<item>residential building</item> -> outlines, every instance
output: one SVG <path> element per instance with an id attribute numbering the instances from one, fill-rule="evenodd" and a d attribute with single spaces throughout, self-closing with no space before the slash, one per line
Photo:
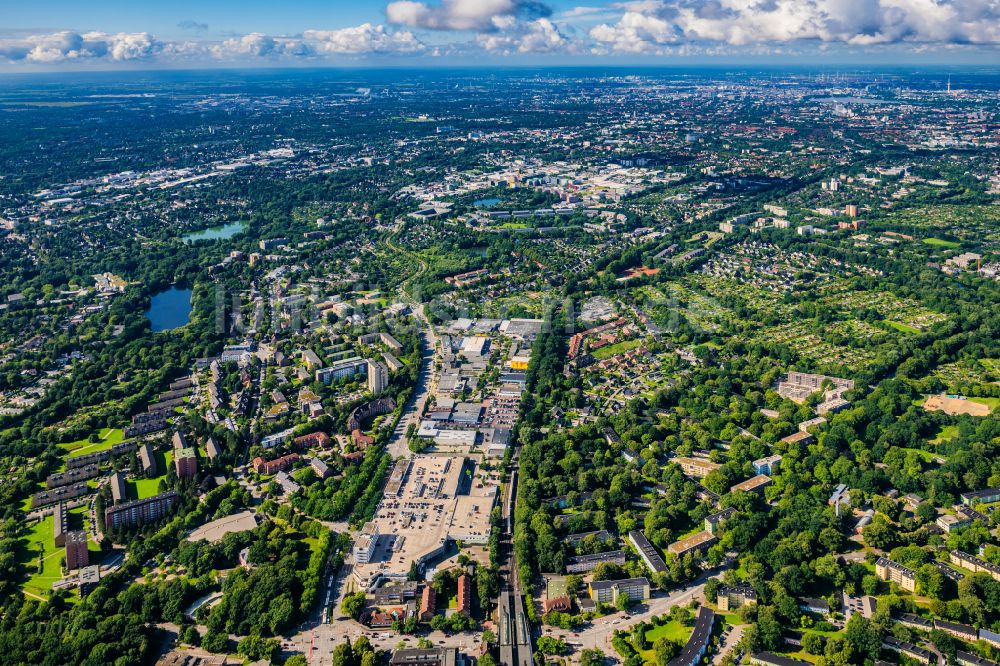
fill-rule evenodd
<path id="1" fill-rule="evenodd" d="M 719 541 L 716 536 L 707 531 L 702 531 L 690 536 L 679 540 L 671 544 L 667 548 L 667 552 L 680 558 L 689 553 L 702 553 Z"/>
<path id="2" fill-rule="evenodd" d="M 472 609 L 472 601 L 471 578 L 466 573 L 459 576 L 457 583 L 457 608 L 455 612 L 466 615 L 471 615 Z"/>
<path id="3" fill-rule="evenodd" d="M 423 622 L 429 622 L 433 617 L 436 611 L 436 592 L 430 584 L 424 586 L 421 595 L 421 599 L 418 614 L 419 620 Z"/>
<path id="4" fill-rule="evenodd" d="M 648 579 L 644 578 L 601 581 L 594 581 L 588 584 L 589 595 L 592 600 L 598 603 L 616 604 L 618 598 L 623 595 L 631 601 L 640 601 L 648 599 L 650 595 L 650 584 Z"/>
<path id="5" fill-rule="evenodd" d="M 720 611 L 727 612 L 739 609 L 744 606 L 757 603 L 757 595 L 752 586 L 742 583 L 731 585 L 722 585 L 718 588 L 717 605 Z"/>
<path id="6" fill-rule="evenodd" d="M 978 630 L 974 627 L 967 625 L 934 619 L 934 628 L 949 634 L 961 640 L 973 642 L 979 639 Z"/>
<path id="7" fill-rule="evenodd" d="M 831 609 L 830 608 L 829 603 L 822 599 L 805 597 L 799 599 L 799 608 L 808 612 L 824 616 L 829 615 Z"/>
<path id="8" fill-rule="evenodd" d="M 753 666 L 809 666 L 810 662 L 803 661 L 782 655 L 765 651 L 763 652 L 753 653 L 750 658 L 750 664 Z"/>
<path id="9" fill-rule="evenodd" d="M 960 666 L 1000 666 L 995 662 L 981 657 L 972 653 L 959 650 L 956 653 L 956 663 Z"/>
<path id="10" fill-rule="evenodd" d="M 295 438 L 292 442 L 295 447 L 301 449 L 319 448 L 328 449 L 332 447 L 332 440 L 326 432 L 319 431 Z"/>
<path id="11" fill-rule="evenodd" d="M 207 456 L 210 461 L 214 461 L 221 455 L 222 451 L 214 438 L 210 436 L 206 441 L 205 446 Z"/>
<path id="12" fill-rule="evenodd" d="M 928 666 L 937 665 L 937 659 L 936 655 L 928 650 L 916 646 L 906 642 L 901 641 L 892 636 L 887 635 L 883 639 L 882 648 L 888 650 L 893 651 L 906 656 Z"/>
<path id="13" fill-rule="evenodd" d="M 724 524 L 737 513 L 735 508 L 727 507 L 727 508 L 706 517 L 704 523 L 705 530 L 711 534 L 716 535 Z"/>
<path id="14" fill-rule="evenodd" d="M 993 503 L 1000 502 L 1000 487 L 991 488 L 963 493 L 960 496 L 962 503 L 968 506 L 971 506 L 977 503 Z"/>
<path id="15" fill-rule="evenodd" d="M 191 447 L 175 450 L 174 455 L 174 461 L 177 477 L 180 479 L 190 479 L 196 477 L 198 469 L 196 451 Z"/>
<path id="16" fill-rule="evenodd" d="M 910 592 L 914 592 L 916 585 L 916 573 L 912 570 L 884 557 L 880 557 L 876 562 L 876 574 L 879 579 L 897 584 L 903 589 Z"/>
<path id="17" fill-rule="evenodd" d="M 755 492 L 759 494 L 763 494 L 764 488 L 772 484 L 773 480 L 769 477 L 759 473 L 757 476 L 735 485 L 730 488 L 730 492 Z"/>
<path id="18" fill-rule="evenodd" d="M 180 496 L 174 491 L 169 491 L 149 498 L 127 502 L 119 505 L 105 508 L 105 530 L 112 530 L 120 528 L 130 528 L 157 521 L 164 516 L 180 502 Z"/>
<path id="19" fill-rule="evenodd" d="M 705 606 L 700 606 L 693 631 L 680 655 L 668 662 L 668 666 L 696 666 L 707 651 L 713 631 L 715 615 L 713 610 Z"/>
<path id="20" fill-rule="evenodd" d="M 310 462 L 310 466 L 319 479 L 324 480 L 330 477 L 333 473 L 327 463 L 320 459 L 315 457 L 313 457 Z"/>
<path id="21" fill-rule="evenodd" d="M 119 504 L 126 501 L 127 497 L 124 473 L 120 472 L 115 472 L 110 476 L 109 483 L 111 489 L 113 502 L 115 504 Z"/>
<path id="22" fill-rule="evenodd" d="M 80 530 L 65 533 L 65 552 L 66 568 L 70 570 L 80 569 L 89 565 L 89 559 L 88 540 L 86 532 Z"/>
<path id="23" fill-rule="evenodd" d="M 367 371 L 368 360 L 357 357 L 353 357 L 338 362 L 326 368 L 319 369 L 315 371 L 315 380 L 324 384 L 329 384 L 334 381 L 339 381 L 346 378 L 352 377 L 356 374 Z"/>
<path id="24" fill-rule="evenodd" d="M 721 465 L 710 461 L 706 458 L 694 457 L 674 457 L 671 461 L 679 465 L 686 475 L 698 478 L 704 478 L 713 471 L 719 469 Z"/>
<path id="25" fill-rule="evenodd" d="M 267 461 L 260 457 L 255 458 L 252 462 L 252 466 L 255 472 L 266 476 L 273 475 L 280 471 L 289 469 L 294 463 L 300 459 L 300 455 L 292 453 L 272 460 Z"/>
<path id="26" fill-rule="evenodd" d="M 772 476 L 778 472 L 782 456 L 777 454 L 775 455 L 769 456 L 753 461 L 752 465 L 756 473 L 760 475 L 765 475 Z"/>
<path id="27" fill-rule="evenodd" d="M 139 456 L 143 472 L 146 477 L 151 478 L 158 476 L 159 472 L 157 460 L 150 443 L 144 443 L 139 448 Z"/>
<path id="28" fill-rule="evenodd" d="M 615 564 L 623 566 L 626 562 L 625 552 L 621 550 L 613 550 L 599 553 L 576 556 L 572 556 L 568 558 L 566 566 L 567 573 L 587 573 L 596 568 L 598 564 L 606 563 Z"/>
<path id="29" fill-rule="evenodd" d="M 389 379 L 389 372 L 387 367 L 382 361 L 367 360 L 367 387 L 369 392 L 374 396 L 378 396 L 388 387 Z"/>
<path id="30" fill-rule="evenodd" d="M 68 513 L 64 504 L 60 502 L 56 504 L 53 510 L 53 538 L 55 547 L 65 547 L 68 522 Z"/>
<path id="31" fill-rule="evenodd" d="M 986 573 L 998 581 L 1000 581 L 1000 567 L 999 567 L 980 558 L 958 550 L 952 550 L 949 557 L 951 563 L 974 572 L 975 573 Z"/>
<path id="32" fill-rule="evenodd" d="M 633 530 L 628 533 L 628 539 L 636 549 L 641 559 L 653 573 L 663 572 L 667 572 L 667 566 L 657 550 L 648 540 L 640 530 Z"/>
<path id="33" fill-rule="evenodd" d="M 370 562 L 376 551 L 379 541 L 380 535 L 376 534 L 362 534 L 357 537 L 354 543 L 352 552 L 355 562 L 361 564 L 366 564 Z"/>

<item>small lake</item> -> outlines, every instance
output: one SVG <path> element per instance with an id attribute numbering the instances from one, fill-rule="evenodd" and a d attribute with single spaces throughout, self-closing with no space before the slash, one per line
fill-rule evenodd
<path id="1" fill-rule="evenodd" d="M 181 237 L 182 242 L 192 242 L 206 240 L 222 240 L 231 238 L 246 229 L 247 223 L 242 221 L 234 222 L 221 226 L 190 233 Z"/>
<path id="2" fill-rule="evenodd" d="M 476 207 L 487 208 L 495 206 L 501 203 L 501 199 L 497 198 L 485 198 L 474 201 L 473 204 Z"/>
<path id="3" fill-rule="evenodd" d="M 152 332 L 157 332 L 174 329 L 186 325 L 189 321 L 192 305 L 191 301 L 192 289 L 181 289 L 176 286 L 152 296 L 150 308 L 146 312 L 146 316 L 151 324 Z"/>

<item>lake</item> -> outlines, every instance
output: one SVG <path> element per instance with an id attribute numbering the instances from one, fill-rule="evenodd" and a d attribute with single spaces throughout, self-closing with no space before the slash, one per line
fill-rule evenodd
<path id="1" fill-rule="evenodd" d="M 146 316 L 150 323 L 153 333 L 178 328 L 187 324 L 189 320 L 192 307 L 191 301 L 192 289 L 182 289 L 175 286 L 167 290 L 154 295 L 151 300 L 150 308 L 146 312 Z"/>
<path id="2" fill-rule="evenodd" d="M 191 242 L 205 240 L 212 240 L 229 239 L 246 229 L 247 223 L 242 221 L 237 221 L 221 226 L 190 233 L 180 237 L 183 242 Z"/>

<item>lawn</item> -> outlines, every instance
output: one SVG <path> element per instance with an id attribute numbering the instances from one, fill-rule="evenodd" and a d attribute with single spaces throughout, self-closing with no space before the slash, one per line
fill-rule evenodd
<path id="1" fill-rule="evenodd" d="M 959 427 L 956 425 L 946 425 L 941 428 L 935 438 L 929 441 L 933 444 L 939 444 L 947 442 L 955 438 L 959 435 Z"/>
<path id="2" fill-rule="evenodd" d="M 31 574 L 22 587 L 27 592 L 42 596 L 46 595 L 51 589 L 53 583 L 62 578 L 60 566 L 63 553 L 63 549 L 56 547 L 53 541 L 53 515 L 48 515 L 29 529 L 26 535 L 28 543 L 27 550 L 29 559 L 26 568 Z M 43 558 L 43 567 L 39 573 L 36 565 L 40 552 Z"/>
<path id="3" fill-rule="evenodd" d="M 655 627 L 647 631 L 645 635 L 646 639 L 651 646 L 661 638 L 667 638 L 678 642 L 684 646 L 694 629 L 675 621 L 669 621 L 666 623 Z M 640 651 L 640 655 L 646 663 L 656 663 L 655 653 L 653 649 Z"/>
<path id="4" fill-rule="evenodd" d="M 166 471 L 172 463 L 173 451 L 164 452 L 156 452 L 157 462 L 162 474 L 153 478 L 139 478 L 127 483 L 129 494 L 136 499 L 143 499 L 154 496 L 159 493 L 159 482 L 166 478 Z"/>
<path id="5" fill-rule="evenodd" d="M 934 237 L 921 239 L 925 244 L 937 247 L 952 249 L 960 247 L 960 243 Z"/>
<path id="6" fill-rule="evenodd" d="M 592 352 L 591 355 L 594 359 L 600 361 L 628 351 L 641 346 L 643 340 L 639 339 L 627 340 L 602 347 Z"/>
<path id="7" fill-rule="evenodd" d="M 997 410 L 1000 405 L 1000 398 L 988 397 L 968 397 L 967 399 L 972 402 L 983 404 L 987 406 L 992 410 Z"/>
<path id="8" fill-rule="evenodd" d="M 899 322 L 886 320 L 885 323 L 891 327 L 897 330 L 905 333 L 914 334 L 920 333 L 919 329 L 913 327 L 903 323 Z"/>
<path id="9" fill-rule="evenodd" d="M 124 437 L 123 429 L 110 429 L 106 428 L 99 431 L 98 436 L 99 441 L 95 443 L 90 442 L 88 438 L 82 439 L 74 442 L 59 444 L 66 452 L 75 455 L 81 455 L 109 449 L 114 445 L 123 441 Z"/>

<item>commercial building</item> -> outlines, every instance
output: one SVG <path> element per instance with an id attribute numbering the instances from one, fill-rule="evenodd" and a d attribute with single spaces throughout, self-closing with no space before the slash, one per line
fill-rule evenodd
<path id="1" fill-rule="evenodd" d="M 645 578 L 602 581 L 592 581 L 588 586 L 590 598 L 597 603 L 616 604 L 619 597 L 624 596 L 631 601 L 640 601 L 648 599 L 650 595 L 650 582 Z"/>
<path id="2" fill-rule="evenodd" d="M 352 553 L 356 564 L 366 564 L 370 562 L 377 548 L 380 537 L 378 534 L 361 534 L 354 542 Z"/>
<path id="3" fill-rule="evenodd" d="M 746 605 L 757 603 L 757 594 L 751 585 L 740 583 L 732 585 L 722 585 L 718 588 L 717 605 L 720 611 L 726 612 L 738 609 Z"/>
<path id="4" fill-rule="evenodd" d="M 652 573 L 667 572 L 667 567 L 663 559 L 657 550 L 648 540 L 640 530 L 633 530 L 628 533 L 628 539 L 636 549 L 640 557 Z"/>
<path id="5" fill-rule="evenodd" d="M 914 592 L 916 585 L 916 575 L 914 571 L 895 562 L 884 557 L 880 557 L 876 562 L 876 574 L 879 579 L 897 584 L 903 589 L 910 592 Z"/>
<path id="6" fill-rule="evenodd" d="M 374 361 L 369 359 L 367 362 L 367 387 L 369 392 L 374 396 L 378 396 L 388 387 L 389 379 L 389 372 L 387 366 L 380 361 Z"/>
<path id="7" fill-rule="evenodd" d="M 105 530 L 112 530 L 122 528 L 129 528 L 157 521 L 173 509 L 180 501 L 179 495 L 174 491 L 169 491 L 145 499 L 128 502 L 105 509 Z"/>
<path id="8" fill-rule="evenodd" d="M 689 553 L 702 553 L 713 545 L 718 542 L 718 537 L 707 531 L 702 531 L 693 535 L 677 541 L 671 544 L 667 548 L 667 552 L 680 558 Z"/>
<path id="9" fill-rule="evenodd" d="M 66 568 L 70 570 L 78 569 L 89 566 L 89 555 L 87 533 L 81 530 L 66 533 L 65 538 L 65 550 Z"/>
<path id="10" fill-rule="evenodd" d="M 457 648 L 440 647 L 436 648 L 422 649 L 412 648 L 395 650 L 389 662 L 389 666 L 461 666 Z"/>

